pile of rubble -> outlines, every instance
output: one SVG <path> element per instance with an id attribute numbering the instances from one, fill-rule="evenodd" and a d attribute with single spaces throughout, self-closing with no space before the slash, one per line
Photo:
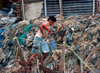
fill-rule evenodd
<path id="1" fill-rule="evenodd" d="M 32 61 L 28 58 L 30 58 L 30 50 L 31 52 L 34 36 L 39 29 L 40 24 L 45 21 L 46 21 L 48 17 L 44 17 L 28 21 L 29 20 L 25 20 L 15 24 L 7 24 L 0 29 L 0 72 L 16 72 L 20 73 L 21 71 L 24 72 L 38 72 L 43 73 L 44 70 L 46 73 L 46 69 L 49 71 L 54 72 L 61 72 L 61 60 L 64 64 L 64 68 L 63 68 L 65 71 L 70 73 L 73 72 L 79 73 L 80 72 L 82 68 L 81 68 L 83 63 L 80 60 L 73 52 L 74 51 L 89 67 L 93 70 L 98 70 L 98 73 L 100 69 L 100 65 L 99 63 L 100 59 L 99 55 L 100 57 L 100 22 L 99 24 L 100 19 L 100 15 L 98 14 L 94 15 L 96 16 L 84 15 L 73 15 L 64 17 L 60 15 L 56 15 L 57 21 L 51 30 L 52 31 L 56 31 L 56 35 L 51 36 L 56 40 L 56 44 L 58 49 L 51 52 L 47 54 L 45 60 L 44 58 L 45 68 L 43 69 L 42 69 L 44 66 L 41 65 L 42 62 L 38 62 L 38 57 L 36 56 Z M 84 72 L 91 71 L 86 65 L 83 65 L 83 70 Z M 65 49 L 65 59 L 63 60 L 62 59 L 64 53 L 62 49 Z M 72 50 L 70 50 L 68 46 L 62 44 L 64 43 L 64 42 L 70 46 Z M 41 71 L 40 71 L 38 67 L 40 67 Z"/>

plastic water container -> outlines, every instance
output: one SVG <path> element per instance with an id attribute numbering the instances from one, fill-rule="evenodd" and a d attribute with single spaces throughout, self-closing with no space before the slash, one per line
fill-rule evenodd
<path id="1" fill-rule="evenodd" d="M 56 42 L 52 40 L 50 42 L 50 47 L 51 51 L 56 50 L 57 49 Z"/>

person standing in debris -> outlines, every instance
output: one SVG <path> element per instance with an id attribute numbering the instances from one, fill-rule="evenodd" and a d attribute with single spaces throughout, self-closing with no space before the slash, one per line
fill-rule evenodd
<path id="1" fill-rule="evenodd" d="M 39 26 L 40 30 L 36 33 L 34 40 L 34 42 L 33 47 L 31 52 L 32 56 L 30 58 L 31 61 L 36 55 L 36 49 L 35 51 L 34 46 L 38 46 L 40 51 L 43 55 L 43 56 L 44 58 L 44 55 L 51 50 L 49 50 L 49 47 L 45 41 L 44 42 L 44 38 L 47 38 L 48 35 L 53 35 L 54 33 L 55 32 L 50 32 L 50 28 L 54 25 L 54 22 L 56 22 L 56 18 L 54 16 L 50 16 L 46 22 L 41 23 L 40 28 Z M 43 54 L 43 53 L 44 53 L 44 54 Z"/>

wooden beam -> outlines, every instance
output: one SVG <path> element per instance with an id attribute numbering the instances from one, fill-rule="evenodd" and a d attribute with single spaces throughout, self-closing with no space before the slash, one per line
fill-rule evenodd
<path id="1" fill-rule="evenodd" d="M 60 10 L 60 14 L 63 15 L 63 9 L 62 4 L 62 0 L 59 0 Z"/>

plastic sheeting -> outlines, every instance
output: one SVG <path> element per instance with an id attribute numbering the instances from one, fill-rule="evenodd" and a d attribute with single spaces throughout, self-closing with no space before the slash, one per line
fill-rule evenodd
<path id="1" fill-rule="evenodd" d="M 29 25 L 25 28 L 24 33 L 22 36 L 18 37 L 21 38 L 19 39 L 20 46 L 23 42 L 24 39 L 23 38 L 25 38 L 26 35 L 29 29 L 31 28 L 31 25 Z M 22 38 L 22 39 L 21 39 Z"/>

